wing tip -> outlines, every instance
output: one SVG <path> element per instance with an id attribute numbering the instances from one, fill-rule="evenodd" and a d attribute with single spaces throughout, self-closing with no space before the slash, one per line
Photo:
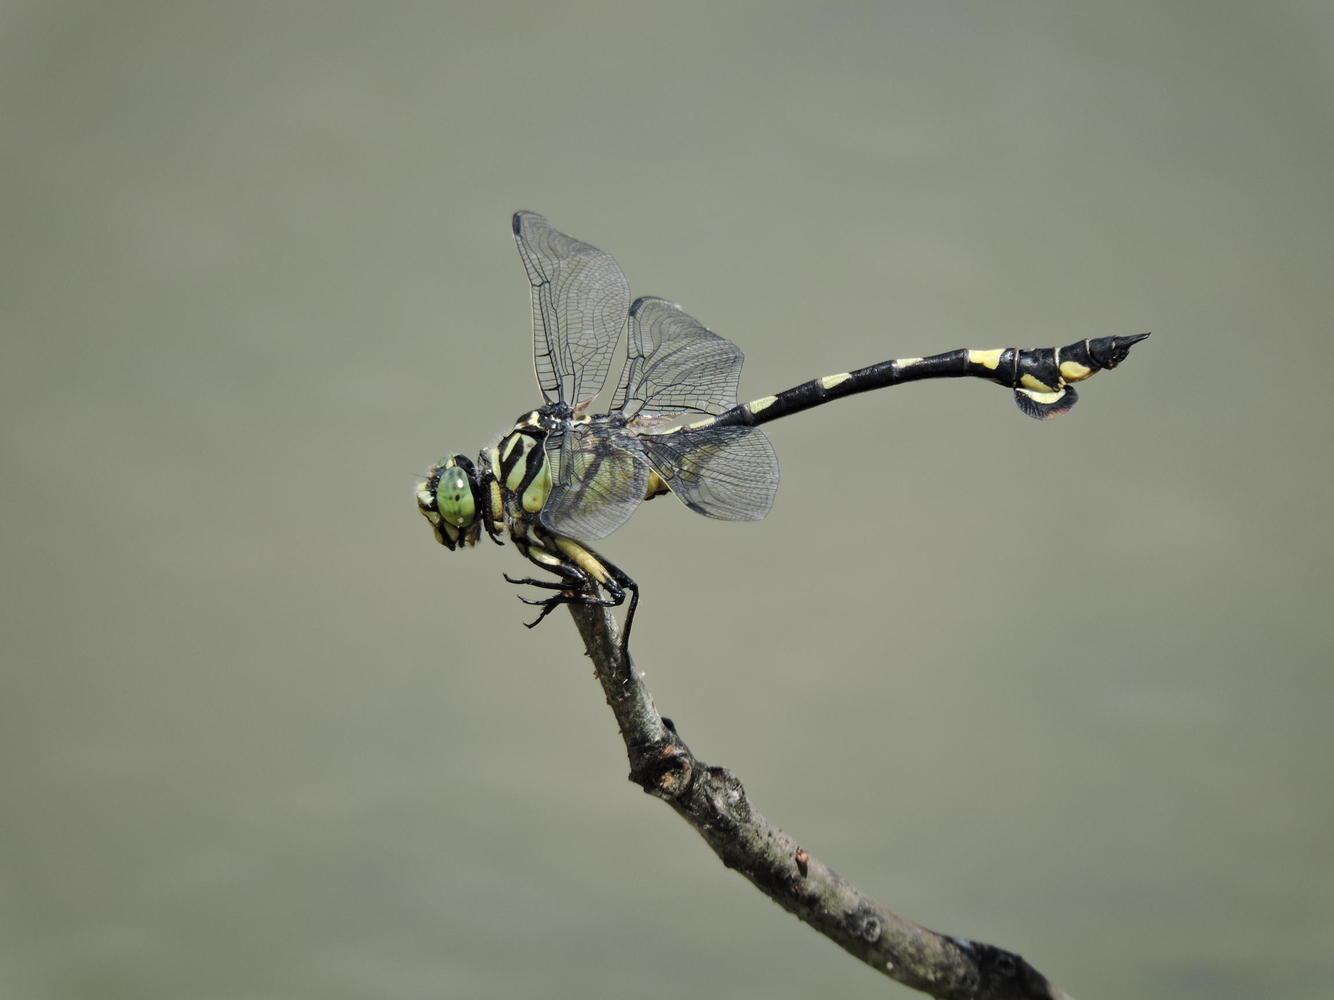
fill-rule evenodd
<path id="1" fill-rule="evenodd" d="M 652 306 L 662 307 L 680 313 L 685 312 L 677 302 L 658 296 L 646 295 L 636 298 L 629 308 L 629 315 L 634 318 L 645 308 Z"/>
<path id="2" fill-rule="evenodd" d="M 541 220 L 544 217 L 537 213 L 527 210 L 518 210 L 512 216 L 512 229 L 516 237 L 522 235 L 522 229 L 527 219 Z"/>

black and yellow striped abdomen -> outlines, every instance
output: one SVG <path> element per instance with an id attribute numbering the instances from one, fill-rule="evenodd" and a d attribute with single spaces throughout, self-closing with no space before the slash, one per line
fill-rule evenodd
<path id="1" fill-rule="evenodd" d="M 1087 379 L 1100 370 L 1113 368 L 1127 357 L 1129 348 L 1150 335 L 1146 333 L 1123 337 L 1108 337 L 1081 341 L 1059 348 L 959 349 L 928 357 L 890 360 L 853 371 L 824 376 L 772 395 L 743 404 L 691 426 L 759 425 L 846 396 L 908 382 L 942 378 L 977 377 L 1014 389 L 1016 403 L 1025 414 L 1046 420 L 1069 411 L 1079 399 L 1071 383 Z"/>

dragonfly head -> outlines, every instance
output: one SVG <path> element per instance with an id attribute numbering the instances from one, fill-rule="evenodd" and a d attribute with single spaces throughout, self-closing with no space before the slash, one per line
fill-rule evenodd
<path id="1" fill-rule="evenodd" d="M 461 455 L 455 455 L 442 460 L 429 471 L 426 478 L 418 484 L 417 499 L 419 510 L 432 526 L 438 541 L 452 551 L 460 545 L 475 545 L 480 533 L 481 492 L 473 462 Z"/>

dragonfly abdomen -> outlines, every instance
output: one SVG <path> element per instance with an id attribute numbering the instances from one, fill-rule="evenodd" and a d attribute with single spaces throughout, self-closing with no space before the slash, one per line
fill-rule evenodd
<path id="1" fill-rule="evenodd" d="M 959 349 L 927 357 L 894 359 L 852 371 L 824 376 L 772 395 L 741 404 L 699 425 L 759 425 L 845 396 L 914 381 L 944 378 L 978 377 L 1014 389 L 1016 402 L 1024 413 L 1045 420 L 1069 411 L 1078 398 L 1070 383 L 1083 380 L 1100 370 L 1113 368 L 1123 359 L 1132 345 L 1147 337 L 1148 333 L 1125 337 L 1109 337 L 1081 341 L 1059 348 Z"/>

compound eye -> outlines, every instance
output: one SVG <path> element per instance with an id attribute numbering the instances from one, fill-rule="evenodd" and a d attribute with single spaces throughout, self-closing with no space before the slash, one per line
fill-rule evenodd
<path id="1" fill-rule="evenodd" d="M 443 520 L 449 524 L 459 528 L 469 527 L 476 519 L 476 502 L 473 488 L 466 471 L 458 466 L 451 466 L 441 471 L 436 493 L 437 508 Z"/>

